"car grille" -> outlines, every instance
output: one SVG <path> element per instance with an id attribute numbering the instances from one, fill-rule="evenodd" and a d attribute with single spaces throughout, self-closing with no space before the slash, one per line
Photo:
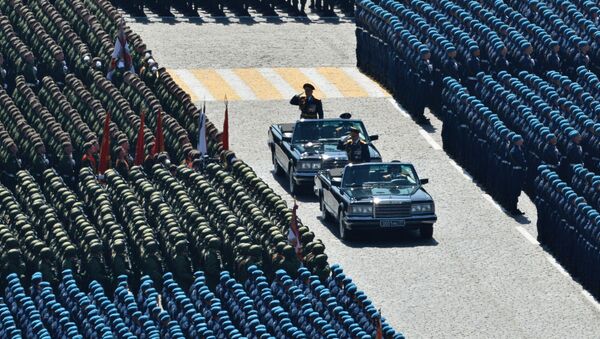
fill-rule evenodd
<path id="1" fill-rule="evenodd" d="M 374 215 L 377 218 L 394 218 L 409 217 L 411 212 L 411 206 L 409 202 L 404 203 L 393 203 L 391 204 L 387 203 L 383 203 L 375 204 Z"/>
<path id="2" fill-rule="evenodd" d="M 346 166 L 348 163 L 348 161 L 346 160 L 326 160 L 322 162 L 322 164 L 321 168 L 324 169 L 342 168 Z"/>

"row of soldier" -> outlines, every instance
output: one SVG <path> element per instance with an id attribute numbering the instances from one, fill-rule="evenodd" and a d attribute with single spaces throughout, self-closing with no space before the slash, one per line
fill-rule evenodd
<path id="1" fill-rule="evenodd" d="M 597 298 L 600 296 L 600 272 L 598 268 L 600 261 L 600 213 L 583 196 L 582 192 L 569 187 L 568 183 L 560 179 L 559 175 L 549 167 L 543 165 L 538 168 L 538 176 L 535 181 L 535 190 L 536 194 L 535 203 L 538 213 L 537 227 L 538 231 L 538 240 L 550 250 L 558 261 L 593 295 Z M 579 172 L 583 169 L 576 166 L 575 171 Z"/>
<path id="2" fill-rule="evenodd" d="M 220 282 L 213 293 L 208 287 L 203 272 L 196 272 L 193 285 L 188 289 L 183 289 L 173 278 L 172 273 L 165 273 L 158 281 L 145 276 L 141 278 L 137 292 L 129 285 L 127 276 L 119 276 L 119 282 L 112 298 L 97 281 L 90 282 L 87 294 L 79 286 L 71 270 L 63 271 L 58 288 L 47 282 L 42 274 L 36 273 L 31 277 L 30 287 L 26 288 L 16 274 L 9 275 L 4 299 L 0 301 L 0 335 L 16 338 L 25 337 L 66 336 L 74 338 L 103 337 L 109 335 L 127 338 L 139 337 L 150 338 L 168 337 L 177 338 L 193 337 L 212 338 L 232 337 L 269 338 L 288 336 L 298 338 L 373 338 L 379 329 L 383 338 L 402 338 L 403 336 L 388 325 L 363 292 L 358 290 L 350 278 L 345 275 L 339 266 L 334 267 L 334 274 L 324 283 L 304 269 L 299 272 L 299 279 L 293 279 L 283 271 L 278 271 L 276 280 L 269 286 L 263 273 L 255 266 L 250 266 L 250 279 L 239 283 L 225 271 L 220 275 Z"/>
<path id="3" fill-rule="evenodd" d="M 445 113 L 442 134 L 444 149 L 472 174 L 495 199 L 513 215 L 519 215 L 523 213 L 517 207 L 518 200 L 525 177 L 527 165 L 523 146 L 524 138 L 507 127 L 499 116 L 493 112 L 455 80 L 449 77 L 444 80 L 446 84 L 442 92 L 442 101 Z"/>

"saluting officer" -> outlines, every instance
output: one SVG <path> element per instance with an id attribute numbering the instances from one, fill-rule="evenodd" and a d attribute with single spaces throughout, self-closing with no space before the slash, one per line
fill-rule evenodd
<path id="1" fill-rule="evenodd" d="M 350 127 L 350 139 L 346 141 L 343 145 L 343 150 L 345 150 L 347 154 L 349 163 L 357 164 L 371 161 L 370 160 L 370 156 L 368 144 L 360 138 L 360 133 L 359 129 L 355 127 Z"/>
<path id="2" fill-rule="evenodd" d="M 300 119 L 323 119 L 323 113 L 322 102 L 318 99 L 313 96 L 313 92 L 316 88 L 311 84 L 306 82 L 303 86 L 305 93 L 301 94 L 294 95 L 290 101 L 290 104 L 298 106 L 301 112 Z"/>

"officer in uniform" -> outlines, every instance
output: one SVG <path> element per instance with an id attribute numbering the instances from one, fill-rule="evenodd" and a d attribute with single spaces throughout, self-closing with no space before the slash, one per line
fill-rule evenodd
<path id="1" fill-rule="evenodd" d="M 0 177 L 3 183 L 9 187 L 9 188 L 14 189 L 16 182 L 16 175 L 18 171 L 22 169 L 22 163 L 20 158 L 18 154 L 18 149 L 15 143 L 11 140 L 7 147 L 7 151 L 8 151 L 5 155 L 4 159 L 1 159 L 0 164 L 2 167 L 0 170 Z"/>
<path id="2" fill-rule="evenodd" d="M 62 155 L 59 155 L 56 165 L 57 170 L 67 185 L 73 189 L 76 183 L 75 166 L 75 162 L 73 158 L 73 148 L 70 142 L 65 142 L 62 144 L 63 150 Z"/>
<path id="3" fill-rule="evenodd" d="M 560 161 L 561 155 L 557 148 L 557 139 L 555 135 L 550 132 L 546 137 L 547 143 L 543 149 L 542 159 L 544 163 L 554 170 L 557 170 Z"/>
<path id="4" fill-rule="evenodd" d="M 81 167 L 90 167 L 95 174 L 97 171 L 97 164 L 93 151 L 94 147 L 92 143 L 90 142 L 89 142 L 84 145 L 85 153 L 82 158 L 81 161 Z"/>
<path id="5" fill-rule="evenodd" d="M 323 119 L 323 113 L 322 102 L 318 99 L 313 96 L 313 92 L 316 88 L 311 84 L 306 82 L 303 86 L 304 91 L 305 91 L 304 95 L 300 94 L 294 95 L 290 101 L 290 104 L 297 106 L 299 106 L 301 113 L 300 119 Z"/>
<path id="6" fill-rule="evenodd" d="M 349 163 L 357 164 L 371 161 L 370 160 L 370 154 L 368 145 L 365 141 L 360 138 L 360 130 L 355 127 L 350 127 L 350 138 L 341 146 L 343 146 L 342 150 L 346 151 L 348 158 Z"/>
<path id="7" fill-rule="evenodd" d="M 550 44 L 550 51 L 546 56 L 546 68 L 547 70 L 551 70 L 560 71 L 562 67 L 562 62 L 560 58 L 559 52 L 560 50 L 560 46 L 556 41 L 552 41 Z"/>
<path id="8" fill-rule="evenodd" d="M 53 79 L 60 88 L 64 88 L 65 78 L 68 73 L 68 69 L 63 51 L 57 48 L 53 53 L 55 59 L 50 74 Z"/>
<path id="9" fill-rule="evenodd" d="M 567 135 L 570 140 L 568 143 L 566 151 L 566 161 L 561 162 L 560 173 L 561 177 L 570 178 L 572 173 L 571 165 L 582 164 L 583 162 L 583 152 L 582 148 L 580 144 L 582 139 L 581 135 L 575 130 L 570 130 Z"/>
<path id="10" fill-rule="evenodd" d="M 414 105 L 415 109 L 412 113 L 415 114 L 418 123 L 427 123 L 429 120 L 424 115 L 424 109 L 428 104 L 427 99 L 433 87 L 433 66 L 430 61 L 431 53 L 427 47 L 423 46 L 420 50 L 420 58 L 417 69 L 418 70 L 419 82 L 420 80 L 418 91 L 413 99 L 416 104 Z"/>
<path id="11" fill-rule="evenodd" d="M 481 51 L 477 45 L 474 45 L 469 48 L 470 53 L 470 57 L 467 63 L 465 78 L 466 77 L 465 81 L 467 88 L 471 91 L 473 91 L 477 82 L 476 76 L 481 70 L 481 64 L 480 55 Z"/>
<path id="12" fill-rule="evenodd" d="M 523 147 L 523 138 L 519 135 L 514 135 L 511 140 L 513 144 L 509 154 L 512 166 L 512 171 L 513 177 L 511 183 L 512 189 L 509 195 L 509 211 L 511 214 L 517 216 L 525 214 L 517 208 L 518 200 L 519 195 L 520 195 L 527 170 L 526 165 L 527 164 Z"/>

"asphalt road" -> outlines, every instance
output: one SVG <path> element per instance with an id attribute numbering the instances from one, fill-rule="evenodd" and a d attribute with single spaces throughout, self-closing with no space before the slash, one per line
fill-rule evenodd
<path id="1" fill-rule="evenodd" d="M 600 336 L 600 306 L 584 295 L 580 286 L 561 270 L 535 241 L 536 221 L 535 208 L 527 198 L 521 198 L 520 207 L 527 215 L 517 220 L 505 214 L 441 149 L 441 123 L 433 117 L 431 127 L 424 130 L 403 114 L 386 98 L 324 99 L 325 116 L 335 116 L 348 110 L 364 121 L 370 134 L 381 135 L 376 144 L 386 160 L 398 159 L 413 162 L 420 176 L 431 179 L 427 189 L 435 199 L 438 218 L 432 241 L 421 241 L 416 233 L 361 234 L 355 243 L 343 243 L 337 238 L 335 226 L 321 222 L 317 199 L 308 195 L 300 198 L 299 216 L 325 243 L 331 262 L 340 264 L 382 311 L 389 322 L 408 337 L 459 337 L 596 338 Z M 132 28 L 141 35 L 160 63 L 168 68 L 299 67 L 330 66 L 353 66 L 355 62 L 354 25 L 350 24 L 259 23 L 255 24 L 199 24 L 174 21 L 169 23 L 131 23 Z M 239 101 L 230 103 L 230 145 L 237 155 L 252 166 L 277 192 L 292 200 L 286 190 L 285 179 L 274 177 L 271 171 L 271 157 L 266 143 L 268 126 L 273 123 L 294 121 L 298 115 L 296 109 L 283 100 L 270 101 Z M 221 102 L 208 102 L 207 107 L 208 117 L 220 126 L 224 107 Z"/>

